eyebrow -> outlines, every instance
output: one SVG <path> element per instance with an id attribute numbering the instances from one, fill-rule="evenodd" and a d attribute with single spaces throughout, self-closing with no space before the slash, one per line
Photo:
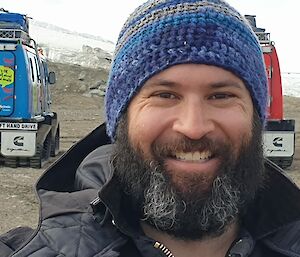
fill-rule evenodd
<path id="1" fill-rule="evenodd" d="M 231 87 L 239 89 L 243 89 L 244 86 L 240 83 L 236 81 L 230 80 L 225 80 L 223 81 L 217 82 L 208 84 L 209 87 L 216 89 L 228 87 Z M 148 83 L 146 81 L 145 86 L 149 87 L 150 86 L 166 86 L 171 88 L 177 86 L 181 86 L 181 83 L 176 82 L 176 81 L 161 79 L 157 79 Z"/>
<path id="2" fill-rule="evenodd" d="M 213 88 L 217 88 L 215 89 L 227 87 L 232 87 L 240 89 L 242 89 L 245 87 L 242 84 L 232 80 L 224 80 L 226 81 L 221 81 L 216 83 L 212 83 L 209 85 Z"/>
<path id="3" fill-rule="evenodd" d="M 145 86 L 149 87 L 150 86 L 163 86 L 174 87 L 182 84 L 180 83 L 178 83 L 174 81 L 161 79 L 156 79 L 156 80 L 149 82 L 149 81 L 145 83 Z"/>

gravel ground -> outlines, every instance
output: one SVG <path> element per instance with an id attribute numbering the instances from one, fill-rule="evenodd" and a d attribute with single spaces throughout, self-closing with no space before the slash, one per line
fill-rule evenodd
<path id="1" fill-rule="evenodd" d="M 61 132 L 61 150 L 59 156 L 51 159 L 47 165 L 41 169 L 36 169 L 20 167 L 16 169 L 5 167 L 0 168 L 0 228 L 0 234 L 12 228 L 19 226 L 28 226 L 35 227 L 38 220 L 38 202 L 35 196 L 34 189 L 34 185 L 45 169 L 75 143 L 80 139 L 86 135 L 96 127 L 103 121 L 102 109 L 103 103 L 103 98 L 98 97 L 94 98 L 85 97 L 78 94 L 58 94 L 53 96 L 53 110 L 57 112 L 60 120 Z"/>

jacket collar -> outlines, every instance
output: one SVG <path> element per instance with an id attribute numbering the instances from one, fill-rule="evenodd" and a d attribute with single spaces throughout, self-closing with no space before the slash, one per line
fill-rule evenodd
<path id="1" fill-rule="evenodd" d="M 245 226 L 255 239 L 260 239 L 289 225 L 292 223 L 300 220 L 300 190 L 294 182 L 286 176 L 283 170 L 267 159 L 265 165 L 267 176 L 267 180 L 264 187 L 257 195 L 256 199 L 250 207 L 246 215 L 243 219 L 243 222 Z"/>
<path id="2" fill-rule="evenodd" d="M 99 192 L 98 195 L 102 203 L 106 206 L 109 211 L 106 215 L 111 215 L 112 222 L 116 225 L 121 232 L 129 236 L 135 237 L 143 232 L 140 227 L 138 215 L 132 212 L 131 204 L 129 198 L 122 190 L 116 177 L 112 175 L 112 178 L 104 186 Z"/>

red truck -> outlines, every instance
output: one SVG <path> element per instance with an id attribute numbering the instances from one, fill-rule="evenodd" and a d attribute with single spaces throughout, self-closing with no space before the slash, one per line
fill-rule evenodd
<path id="1" fill-rule="evenodd" d="M 264 152 L 265 156 L 274 162 L 280 167 L 285 168 L 290 167 L 293 161 L 295 146 L 295 120 L 291 119 L 284 119 L 284 117 L 282 87 L 281 75 L 279 61 L 274 42 L 270 40 L 270 33 L 266 33 L 265 30 L 256 26 L 256 16 L 252 15 L 245 15 L 258 37 L 263 51 L 268 79 L 269 90 L 268 113 L 268 119 L 264 134 Z"/>

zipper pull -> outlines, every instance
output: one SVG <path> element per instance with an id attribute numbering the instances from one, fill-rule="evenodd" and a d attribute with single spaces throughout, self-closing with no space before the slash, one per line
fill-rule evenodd
<path id="1" fill-rule="evenodd" d="M 154 248 L 161 250 L 167 257 L 175 257 L 168 248 L 163 245 L 162 243 L 156 242 L 155 241 Z"/>

